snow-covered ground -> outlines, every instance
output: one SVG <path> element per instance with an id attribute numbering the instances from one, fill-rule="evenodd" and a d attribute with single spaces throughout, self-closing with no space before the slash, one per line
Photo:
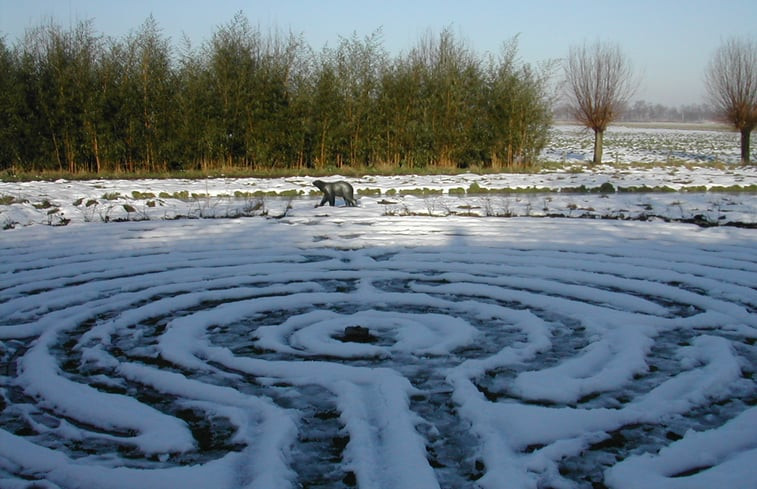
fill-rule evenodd
<path id="1" fill-rule="evenodd" d="M 593 169 L 549 171 L 533 174 L 477 174 L 421 176 L 369 176 L 349 179 L 359 195 L 363 215 L 426 215 L 439 216 L 460 215 L 522 217 L 550 216 L 637 219 L 691 220 L 696 217 L 711 224 L 757 223 L 757 166 L 620 168 L 605 166 Z M 101 222 L 128 220 L 167 220 L 183 218 L 233 217 L 283 214 L 290 207 L 289 214 L 312 208 L 321 195 L 312 184 L 312 176 L 273 179 L 241 178 L 194 180 L 108 180 L 36 182 L 0 182 L 0 227 L 5 229 L 36 224 L 56 225 L 80 222 Z M 738 191 L 751 187 L 751 192 Z"/>
<path id="2" fill-rule="evenodd" d="M 693 192 L 626 193 L 609 191 L 625 187 L 701 189 L 756 185 L 755 170 L 737 166 L 545 172 L 535 175 L 365 177 L 350 180 L 362 193 L 359 207 L 316 207 L 311 178 L 0 183 L 0 218 L 7 228 L 0 238 L 0 488 L 439 488 L 590 489 L 754 488 L 757 480 L 757 346 L 757 230 L 713 224 L 755 224 L 755 193 Z M 533 187 L 551 190 L 540 194 L 513 191 Z M 582 187 L 597 193 L 568 192 Z"/>
<path id="3" fill-rule="evenodd" d="M 315 487 L 408 488 L 441 487 L 588 488 L 600 483 L 613 488 L 750 487 L 757 478 L 757 410 L 754 406 L 757 323 L 757 266 L 754 230 L 675 223 L 579 219 L 442 217 L 385 215 L 378 203 L 356 208 L 312 208 L 313 200 L 294 200 L 287 217 L 72 223 L 65 227 L 28 226 L 0 234 L 0 325 L 1 346 L 0 487 L 229 487 Z M 346 327 L 368 328 L 367 338 L 347 338 Z"/>
<path id="4" fill-rule="evenodd" d="M 605 133 L 603 162 L 620 163 L 705 163 L 710 162 L 737 163 L 740 159 L 740 137 L 738 133 L 716 124 L 668 124 L 668 128 L 662 123 L 656 128 L 653 124 L 643 125 L 611 125 Z M 590 162 L 593 157 L 593 132 L 581 126 L 575 125 L 557 125 L 552 128 L 549 143 L 540 156 L 543 160 L 569 163 L 574 162 Z M 757 148 L 752 147 L 752 160 L 757 159 Z"/>

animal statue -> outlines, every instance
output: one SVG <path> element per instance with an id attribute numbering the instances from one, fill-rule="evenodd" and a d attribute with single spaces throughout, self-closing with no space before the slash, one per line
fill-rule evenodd
<path id="1" fill-rule="evenodd" d="M 352 207 L 357 206 L 357 202 L 354 198 L 354 190 L 351 184 L 345 181 L 327 182 L 316 180 L 312 183 L 325 194 L 324 195 L 320 203 L 316 205 L 316 207 L 323 206 L 327 201 L 330 206 L 334 206 L 336 197 L 341 197 L 344 201 L 346 205 Z"/>

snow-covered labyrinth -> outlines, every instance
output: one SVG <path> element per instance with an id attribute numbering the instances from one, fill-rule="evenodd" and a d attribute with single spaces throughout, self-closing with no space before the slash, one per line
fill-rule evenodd
<path id="1" fill-rule="evenodd" d="M 456 196 L 452 188 L 534 185 L 584 187 L 636 185 L 750 186 L 756 183 L 753 169 L 723 169 L 511 176 L 354 179 L 356 187 L 382 189 L 361 196 L 359 207 L 314 208 L 316 196 L 259 200 L 229 197 L 264 185 L 258 180 L 1 183 L 0 194 L 14 196 L 1 215 L 17 224 L 0 232 L 0 488 L 340 488 L 415 489 L 434 488 L 595 489 L 757 488 L 757 252 L 757 229 L 729 226 L 700 226 L 680 221 L 702 213 L 709 224 L 755 224 L 755 193 L 580 194 Z M 441 195 L 387 195 L 390 186 L 443 188 Z M 263 190 L 305 188 L 312 178 L 272 180 Z M 66 227 L 48 220 L 43 200 L 69 218 Z M 484 212 L 487 200 L 514 210 L 506 214 Z M 193 201 L 178 198 L 183 192 L 204 194 Z"/>
<path id="2" fill-rule="evenodd" d="M 3 232 L 0 265 L 1 360 L 0 487 L 280 488 L 291 487 L 429 488 L 480 487 L 748 488 L 757 480 L 757 390 L 753 376 L 757 358 L 757 266 L 754 230 L 664 223 L 569 219 L 363 216 L 360 208 L 303 209 L 298 217 L 81 224 L 64 227 L 39 226 Z"/>

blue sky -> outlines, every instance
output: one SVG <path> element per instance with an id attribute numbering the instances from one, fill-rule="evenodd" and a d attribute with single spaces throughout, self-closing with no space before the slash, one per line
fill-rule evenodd
<path id="1" fill-rule="evenodd" d="M 0 0 L 0 34 L 11 45 L 25 30 L 51 18 L 65 27 L 86 19 L 93 19 L 96 30 L 117 38 L 137 29 L 151 13 L 166 35 L 177 42 L 186 34 L 196 46 L 209 39 L 218 26 L 229 22 L 237 11 L 242 11 L 253 24 L 301 33 L 313 48 L 336 44 L 341 36 L 366 36 L 381 27 L 385 47 L 392 53 L 410 50 L 424 33 L 449 27 L 479 53 L 498 51 L 503 41 L 519 35 L 519 54 L 524 61 L 532 63 L 565 57 L 570 46 L 599 40 L 618 43 L 630 59 L 641 80 L 636 99 L 669 105 L 700 103 L 704 100 L 703 73 L 714 50 L 725 40 L 733 36 L 757 38 L 757 0 L 572 0 L 523 0 L 517 1 L 473 0 L 461 1 L 433 0 L 375 1 L 349 0 L 311 1 L 299 0 L 71 0 Z"/>

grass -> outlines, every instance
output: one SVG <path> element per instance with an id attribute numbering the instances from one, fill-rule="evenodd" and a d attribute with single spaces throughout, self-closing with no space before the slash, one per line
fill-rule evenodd
<path id="1" fill-rule="evenodd" d="M 476 165 L 464 168 L 446 167 L 422 167 L 357 166 L 328 167 L 320 169 L 310 168 L 276 168 L 272 169 L 224 168 L 207 171 L 141 172 L 127 173 L 123 172 L 97 173 L 83 171 L 75 173 L 60 171 L 28 171 L 8 169 L 0 176 L 0 181 L 13 182 L 46 181 L 68 180 L 72 181 L 101 180 L 181 179 L 196 180 L 222 178 L 250 178 L 327 177 L 337 175 L 355 178 L 370 176 L 437 175 L 456 175 L 470 173 L 482 175 L 493 174 L 526 174 L 547 171 L 563 171 L 571 173 L 581 173 L 593 170 L 596 166 L 589 162 L 541 161 L 537 164 L 515 168 L 496 168 Z M 602 166 L 616 169 L 618 171 L 657 168 L 670 168 L 672 172 L 680 168 L 710 168 L 723 170 L 736 165 L 715 161 L 693 163 L 669 158 L 665 161 L 653 162 L 604 162 Z"/>
<path id="2" fill-rule="evenodd" d="M 8 195 L 0 195 L 0 205 L 4 205 L 21 204 L 29 202 L 25 199 L 19 199 L 14 196 Z"/>
<path id="3" fill-rule="evenodd" d="M 348 177 L 410 175 L 444 175 L 468 173 L 490 174 L 503 173 L 531 173 L 541 171 L 542 165 L 536 165 L 514 169 L 497 169 L 484 166 L 476 166 L 464 168 L 438 167 L 409 167 L 405 166 L 393 167 L 382 165 L 378 166 L 349 166 L 317 168 L 282 168 L 266 169 L 232 168 L 228 167 L 205 171 L 147 172 L 106 172 L 96 173 L 83 171 L 75 173 L 53 170 L 38 171 L 6 170 L 0 177 L 0 181 L 14 182 L 70 180 L 130 180 L 153 179 L 184 179 L 195 180 L 219 178 L 257 178 L 314 177 L 326 177 L 336 175 Z"/>

